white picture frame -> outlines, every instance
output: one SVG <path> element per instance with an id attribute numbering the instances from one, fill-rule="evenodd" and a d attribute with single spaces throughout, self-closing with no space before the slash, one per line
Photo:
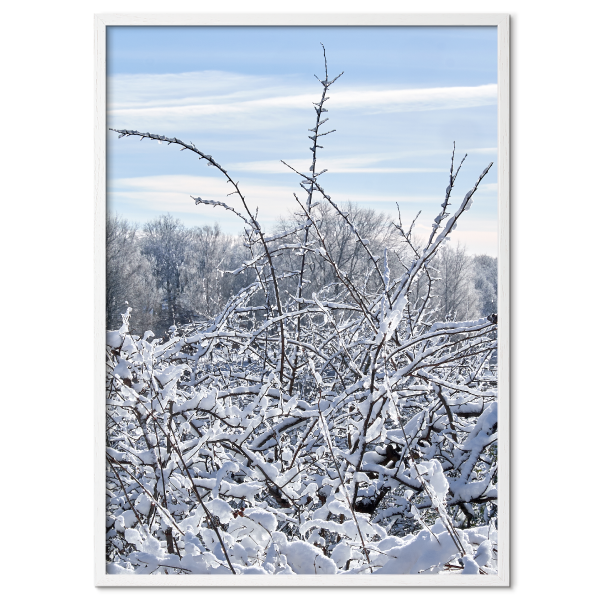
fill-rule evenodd
<path id="1" fill-rule="evenodd" d="M 220 588 L 225 587 L 275 587 L 320 586 L 342 588 L 359 586 L 380 587 L 509 587 L 511 583 L 511 550 L 509 510 L 510 486 L 510 449 L 507 442 L 510 434 L 510 305 L 509 301 L 510 287 L 510 134 L 509 69 L 510 13 L 402 13 L 94 13 L 94 123 L 93 278 L 93 436 L 94 440 L 93 463 L 94 474 L 93 491 L 93 584 L 95 588 L 152 586 Z M 109 575 L 105 573 L 105 460 L 104 456 L 105 434 L 105 284 L 106 156 L 107 125 L 106 120 L 106 42 L 107 26 L 214 26 L 285 25 L 302 26 L 494 26 L 498 28 L 498 247 L 498 318 L 502 326 L 498 329 L 499 427 L 500 434 L 498 479 L 501 492 L 499 500 L 499 547 L 498 576 L 445 577 L 438 575 L 421 575 L 383 576 L 373 579 L 358 575 L 335 577 L 324 575 L 303 575 L 273 578 L 254 575 L 242 577 L 189 575 L 182 577 L 164 577 Z"/>

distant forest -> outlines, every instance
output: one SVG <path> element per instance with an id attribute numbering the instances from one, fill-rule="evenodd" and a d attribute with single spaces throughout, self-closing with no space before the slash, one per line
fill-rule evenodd
<path id="1" fill-rule="evenodd" d="M 111 215 L 107 222 L 107 329 L 118 329 L 122 323 L 121 316 L 128 307 L 132 308 L 130 328 L 141 336 L 148 329 L 161 338 L 171 327 L 184 324 L 208 322 L 222 311 L 228 299 L 257 278 L 252 269 L 236 273 L 242 265 L 251 263 L 253 259 L 242 234 L 238 236 L 223 233 L 218 225 L 199 227 L 188 227 L 168 213 L 140 226 L 117 215 Z M 436 319 L 464 320 L 497 313 L 497 258 L 486 255 L 469 255 L 467 247 L 445 245 L 427 270 L 433 281 L 431 288 L 437 308 Z M 388 262 L 392 279 L 400 277 L 410 262 L 412 249 L 408 248 L 396 225 L 386 215 L 348 203 L 343 207 L 367 239 L 372 253 L 383 256 L 385 249 L 396 257 Z M 375 284 L 363 275 L 368 271 L 368 259 L 344 221 L 327 204 L 316 208 L 318 222 L 337 258 L 337 263 L 357 286 L 371 286 Z M 283 252 L 274 251 L 274 258 L 290 276 L 287 297 L 291 301 L 294 295 L 293 275 L 298 269 L 290 257 L 289 247 L 300 242 L 304 224 L 299 216 L 280 223 L 270 237 L 274 249 L 280 248 Z M 339 284 L 330 266 L 306 254 L 309 283 L 304 286 L 303 297 L 311 298 L 313 292 Z"/>

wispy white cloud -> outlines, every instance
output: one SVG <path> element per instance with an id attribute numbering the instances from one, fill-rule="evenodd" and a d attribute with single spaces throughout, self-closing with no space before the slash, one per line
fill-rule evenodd
<path id="1" fill-rule="evenodd" d="M 401 166 L 402 162 L 406 163 L 406 158 L 416 159 L 417 153 L 388 153 L 353 155 L 340 158 L 329 158 L 320 162 L 319 170 L 326 168 L 328 173 L 352 173 L 356 174 L 369 173 L 448 173 L 448 167 L 433 167 Z M 266 174 L 276 174 L 289 173 L 290 169 L 280 160 L 266 160 L 232 163 L 229 169 L 247 172 Z M 286 159 L 285 162 L 302 173 L 306 172 L 303 167 L 307 166 L 307 157 L 301 158 L 297 157 L 293 159 Z M 480 154 L 496 153 L 496 148 L 475 148 L 467 152 L 474 154 Z M 495 184 L 485 184 L 479 187 L 490 192 Z M 398 161 L 401 165 L 384 165 L 380 163 L 387 163 L 391 161 Z M 439 154 L 439 151 L 433 151 L 428 154 Z"/>
<path id="2" fill-rule="evenodd" d="M 155 212 L 173 212 L 183 215 L 206 215 L 208 220 L 231 216 L 220 209 L 203 205 L 196 206 L 191 196 L 200 196 L 206 199 L 222 201 L 243 212 L 240 200 L 235 196 L 228 196 L 232 190 L 232 186 L 221 178 L 185 175 L 160 175 L 154 176 L 116 179 L 111 182 L 108 193 L 109 205 L 127 205 Z M 259 208 L 258 219 L 266 229 L 299 208 L 292 194 L 299 191 L 296 185 L 284 186 L 255 181 L 243 186 L 243 192 L 251 212 Z M 333 196 L 337 202 L 349 201 L 378 210 L 396 210 L 395 204 L 421 205 L 440 201 L 440 195 L 395 195 L 356 193 L 345 194 L 340 193 Z M 241 221 L 235 227 L 243 225 Z"/>
<path id="3" fill-rule="evenodd" d="M 466 246 L 470 254 L 487 254 L 491 256 L 498 256 L 498 236 L 497 231 L 485 231 L 469 229 L 461 230 L 458 228 L 453 232 L 451 241 L 460 243 Z"/>
<path id="4" fill-rule="evenodd" d="M 245 100 L 241 101 L 233 100 L 231 95 L 207 99 L 198 99 L 193 103 L 187 104 L 151 106 L 136 106 L 110 109 L 109 113 L 114 116 L 133 116 L 163 118 L 183 117 L 185 118 L 218 115 L 245 115 L 251 113 L 273 109 L 307 108 L 314 99 L 314 95 L 305 94 L 296 96 L 277 96 L 252 100 Z"/>
<path id="5" fill-rule="evenodd" d="M 480 184 L 478 188 L 478 192 L 484 193 L 487 194 L 496 194 L 498 190 L 498 184 L 496 183 L 483 183 L 485 184 Z"/>
<path id="6" fill-rule="evenodd" d="M 338 159 L 329 159 L 323 162 L 323 167 L 327 169 L 328 173 L 433 173 L 448 172 L 447 168 L 396 167 L 388 166 L 371 166 L 383 160 L 389 161 L 391 157 L 387 155 L 382 157 L 377 156 L 349 157 Z M 289 173 L 290 169 L 279 160 L 268 160 L 266 161 L 255 161 L 235 163 L 230 166 L 231 170 L 268 174 L 276 174 Z M 301 172 L 307 172 L 301 166 L 307 167 L 308 158 L 297 158 L 284 161 Z"/>
<path id="7" fill-rule="evenodd" d="M 497 148 L 495 147 L 491 147 L 487 148 L 474 148 L 466 150 L 466 153 L 471 154 L 497 154 Z"/>
<path id="8" fill-rule="evenodd" d="M 264 127 L 270 120 L 278 121 L 298 109 L 305 109 L 318 99 L 318 92 L 309 93 L 294 78 L 278 79 L 211 71 L 194 73 L 118 76 L 111 78 L 109 88 L 109 117 L 112 124 L 136 122 L 145 125 L 151 122 L 176 123 L 188 123 L 210 115 L 214 124 L 204 122 L 204 126 L 234 128 Z M 339 88 L 331 95 L 331 106 L 340 111 L 361 111 L 369 114 L 441 110 L 493 105 L 497 102 L 497 84 L 479 86 L 414 89 L 349 89 Z"/>
<path id="9" fill-rule="evenodd" d="M 137 210 L 143 208 L 146 214 L 174 213 L 189 224 L 198 223 L 198 219 L 205 223 L 219 222 L 226 232 L 236 234 L 242 230 L 243 222 L 221 208 L 202 205 L 196 206 L 190 195 L 225 202 L 243 212 L 240 201 L 234 196 L 226 196 L 233 190 L 222 178 L 185 175 L 161 175 L 142 177 L 115 179 L 109 186 L 109 206 L 119 206 L 121 211 L 132 211 L 134 215 Z M 280 186 L 256 181 L 242 187 L 252 212 L 258 207 L 258 219 L 265 230 L 269 231 L 282 219 L 288 218 L 291 213 L 299 210 L 292 193 L 298 189 L 294 186 Z M 335 194 L 334 199 L 339 202 L 348 201 L 383 212 L 395 219 L 397 215 L 396 202 L 400 207 L 404 207 L 414 216 L 418 209 L 437 205 L 440 201 L 440 195 L 394 195 L 359 193 Z M 497 255 L 497 225 L 494 219 L 472 219 L 469 214 L 461 222 L 458 228 L 452 235 L 452 241 L 466 244 L 470 252 Z M 431 224 L 428 217 L 421 216 L 415 230 L 422 235 L 429 235 Z M 490 183 L 490 190 L 496 185 Z M 431 212 L 432 208 L 428 208 L 427 213 Z"/>
<path id="10" fill-rule="evenodd" d="M 447 169 L 427 168 L 408 167 L 404 168 L 400 167 L 369 167 L 365 168 L 357 167 L 340 167 L 329 169 L 329 172 L 336 173 L 354 173 L 358 174 L 363 173 L 438 173 L 447 172 Z"/>
<path id="11" fill-rule="evenodd" d="M 462 108 L 479 106 L 492 105 L 497 102 L 497 84 L 489 84 L 480 86 L 390 90 L 377 90 L 345 91 L 335 97 L 336 108 L 359 108 L 367 112 L 407 112 Z"/>
<path id="12" fill-rule="evenodd" d="M 340 194 L 338 200 L 344 200 L 354 202 L 365 206 L 369 206 L 381 209 L 383 205 L 389 204 L 395 207 L 396 204 L 410 204 L 414 205 L 427 204 L 435 202 L 439 202 L 442 196 L 438 195 L 407 195 L 371 194 L 359 194 L 354 193 L 350 194 Z"/>
<path id="13" fill-rule="evenodd" d="M 208 70 L 209 71 L 159 74 L 120 74 L 109 77 L 108 98 L 110 107 L 117 109 L 137 107 L 138 108 L 146 107 L 183 106 L 190 104 L 217 101 L 222 98 L 231 101 L 242 99 L 247 100 L 257 96 L 279 95 L 284 89 L 271 78 L 220 71 Z"/>
<path id="14" fill-rule="evenodd" d="M 498 242 L 497 221 L 490 219 L 486 220 L 478 219 L 471 219 L 467 216 L 459 220 L 458 227 L 450 236 L 450 243 L 454 244 L 459 243 L 466 246 L 470 254 L 487 254 L 491 256 L 498 256 Z M 429 235 L 431 231 L 431 224 L 426 219 L 422 219 L 415 225 L 415 232 L 417 236 L 425 237 Z"/>
<path id="15" fill-rule="evenodd" d="M 210 219 L 218 218 L 221 213 L 221 209 L 204 205 L 196 205 L 190 196 L 201 196 L 202 198 L 221 201 L 226 203 L 243 213 L 244 209 L 238 196 L 228 196 L 234 189 L 223 178 L 185 175 L 159 175 L 153 176 L 115 179 L 111 184 L 109 190 L 109 203 L 123 203 L 141 206 L 150 211 L 171 212 L 210 215 Z M 295 202 L 293 195 L 295 187 L 277 186 L 254 183 L 242 186 L 249 209 L 254 212 L 258 208 L 258 221 L 270 223 L 294 208 Z M 240 219 L 238 225 L 244 225 Z"/>

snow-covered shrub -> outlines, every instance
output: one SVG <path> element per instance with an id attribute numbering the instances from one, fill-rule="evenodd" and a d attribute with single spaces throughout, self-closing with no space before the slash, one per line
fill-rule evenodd
<path id="1" fill-rule="evenodd" d="M 326 62 L 321 99 L 315 104 L 316 126 L 311 130 L 312 158 L 310 173 L 299 173 L 306 201 L 299 201 L 301 243 L 288 244 L 281 235 L 267 237 L 247 203 L 239 186 L 212 157 L 178 139 L 123 129 L 121 135 L 163 140 L 193 152 L 219 170 L 230 183 L 241 208 L 215 203 L 236 213 L 246 225 L 245 241 L 251 257 L 237 271 L 255 273 L 254 281 L 228 300 L 224 309 L 207 327 L 174 326 L 167 338 L 155 339 L 151 331 L 140 337 L 129 333 L 130 308 L 123 316 L 123 327 L 107 334 L 107 569 L 109 573 L 231 574 L 314 574 L 495 573 L 497 556 L 496 507 L 496 448 L 497 422 L 496 377 L 489 360 L 496 347 L 496 316 L 463 322 L 433 321 L 432 261 L 469 205 L 490 164 L 451 215 L 447 209 L 458 171 L 453 162 L 444 200 L 427 242 L 417 247 L 410 232 L 398 224 L 410 260 L 404 267 L 391 269 L 391 248 L 376 256 L 349 216 L 339 208 L 321 185 L 316 163 L 328 91 L 337 78 L 329 79 Z M 322 201 L 341 215 L 367 260 L 363 285 L 358 285 L 337 265 L 312 210 Z M 335 274 L 337 283 L 306 296 L 306 257 L 326 263 Z M 284 252 L 291 260 L 273 260 Z M 213 203 L 196 197 L 196 203 Z"/>

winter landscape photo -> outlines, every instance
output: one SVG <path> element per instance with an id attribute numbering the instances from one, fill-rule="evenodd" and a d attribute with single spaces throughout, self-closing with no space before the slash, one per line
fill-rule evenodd
<path id="1" fill-rule="evenodd" d="M 333 575 L 498 576 L 502 550 L 499 544 L 498 411 L 505 398 L 498 381 L 498 211 L 498 32 L 496 27 L 111 27 L 107 28 L 106 371 L 106 573 L 110 575 Z"/>

